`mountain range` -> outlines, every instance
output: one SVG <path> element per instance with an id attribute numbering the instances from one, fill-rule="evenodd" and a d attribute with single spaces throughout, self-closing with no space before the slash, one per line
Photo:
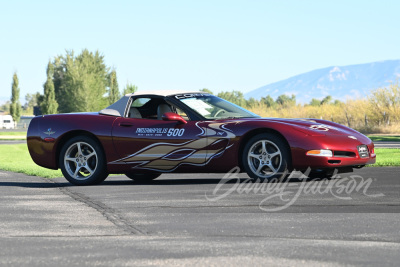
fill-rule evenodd
<path id="1" fill-rule="evenodd" d="M 384 61 L 362 64 L 343 66 L 333 66 L 321 69 L 314 70 L 309 72 L 294 76 L 290 78 L 266 85 L 245 94 L 247 99 L 252 97 L 256 99 L 269 95 L 274 99 L 283 94 L 291 95 L 294 94 L 298 103 L 309 103 L 312 98 L 321 99 L 329 95 L 334 99 L 345 100 L 348 98 L 354 99 L 364 97 L 368 95 L 372 89 L 388 86 L 392 82 L 400 78 L 400 60 L 388 60 Z"/>

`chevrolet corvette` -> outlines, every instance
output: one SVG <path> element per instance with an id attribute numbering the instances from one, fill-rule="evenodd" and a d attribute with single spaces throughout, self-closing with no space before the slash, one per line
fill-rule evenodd
<path id="1" fill-rule="evenodd" d="M 350 128 L 330 121 L 315 119 L 297 119 L 263 118 L 236 105 L 210 94 L 202 92 L 145 92 L 126 95 L 110 106 L 98 112 L 61 114 L 38 116 L 31 121 L 27 135 L 27 145 L 33 161 L 40 166 L 51 169 L 60 169 L 67 180 L 76 185 L 88 185 L 101 183 L 110 174 L 123 174 L 136 181 L 147 181 L 155 179 L 163 173 L 225 173 L 237 166 L 252 179 L 268 180 L 282 177 L 292 170 L 302 171 L 311 170 L 310 175 L 317 175 L 327 177 L 334 172 L 350 172 L 355 168 L 360 168 L 368 164 L 374 164 L 376 159 L 373 142 L 366 136 Z"/>

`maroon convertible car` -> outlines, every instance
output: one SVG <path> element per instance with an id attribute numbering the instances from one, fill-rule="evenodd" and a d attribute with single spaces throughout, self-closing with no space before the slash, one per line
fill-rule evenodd
<path id="1" fill-rule="evenodd" d="M 375 163 L 374 144 L 369 138 L 354 130 L 333 122 L 315 119 L 292 119 L 262 118 L 238 106 L 210 94 L 202 92 L 172 93 L 145 93 L 127 94 L 115 103 L 100 112 L 50 115 L 35 117 L 28 128 L 27 141 L 30 154 L 35 163 L 45 168 L 54 169 L 61 168 L 63 174 L 68 181 L 77 185 L 97 184 L 105 180 L 109 173 L 122 173 L 135 181 L 143 181 L 155 179 L 163 173 L 201 173 L 225 173 L 238 166 L 252 178 L 261 180 L 282 177 L 291 170 L 303 171 L 310 168 L 310 175 L 330 176 L 335 168 L 340 172 L 350 172 L 355 168 Z"/>

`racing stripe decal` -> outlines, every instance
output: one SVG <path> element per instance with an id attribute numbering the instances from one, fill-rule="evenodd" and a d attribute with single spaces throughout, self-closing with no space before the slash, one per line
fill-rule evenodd
<path id="1" fill-rule="evenodd" d="M 214 158 L 223 154 L 223 152 L 232 146 L 230 140 L 236 136 L 233 132 L 225 127 L 227 123 L 210 123 L 207 127 L 200 126 L 198 121 L 195 125 L 202 131 L 198 136 L 200 139 L 189 141 L 179 144 L 166 143 L 164 142 L 152 144 L 129 156 L 110 163 L 119 163 L 123 162 L 134 165 L 132 168 L 135 169 L 139 168 L 164 172 L 171 172 L 183 164 L 199 166 L 203 166 L 210 162 Z M 186 155 L 176 158 L 170 155 L 181 153 L 186 150 Z M 216 147 L 215 149 L 206 149 L 207 146 Z"/>

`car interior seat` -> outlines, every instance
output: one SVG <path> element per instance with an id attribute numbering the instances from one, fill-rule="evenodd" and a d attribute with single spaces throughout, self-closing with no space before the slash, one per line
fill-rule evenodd
<path id="1" fill-rule="evenodd" d="M 157 112 L 157 116 L 158 120 L 162 120 L 162 115 L 167 112 L 172 112 L 172 111 L 171 107 L 167 104 L 160 104 L 159 106 L 158 104 Z"/>
<path id="2" fill-rule="evenodd" d="M 133 107 L 131 107 L 129 113 L 129 118 L 142 118 L 142 116 L 138 109 Z"/>

